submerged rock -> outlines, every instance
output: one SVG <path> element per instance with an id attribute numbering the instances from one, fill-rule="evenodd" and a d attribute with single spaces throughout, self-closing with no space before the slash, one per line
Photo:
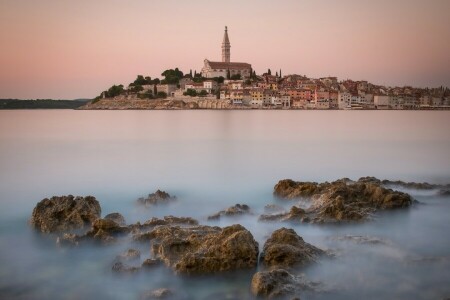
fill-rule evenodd
<path id="1" fill-rule="evenodd" d="M 147 259 L 143 262 L 141 267 L 144 269 L 153 269 L 157 267 L 162 265 L 163 262 L 161 260 L 157 259 L 154 259 L 151 258 Z"/>
<path id="2" fill-rule="evenodd" d="M 115 212 L 117 213 L 112 213 L 105 216 L 104 219 L 109 220 L 111 220 L 115 222 L 119 225 L 121 226 L 125 226 L 126 224 L 125 219 L 122 214 Z"/>
<path id="3" fill-rule="evenodd" d="M 173 197 L 164 191 L 158 190 L 155 193 L 149 194 L 147 198 L 139 198 L 138 201 L 139 204 L 148 205 L 166 204 L 172 201 L 176 200 L 176 197 Z"/>
<path id="4" fill-rule="evenodd" d="M 293 229 L 282 228 L 273 232 L 271 236 L 264 245 L 260 260 L 261 259 L 265 266 L 272 268 L 286 268 L 306 265 L 317 261 L 322 256 L 326 254 L 324 251 L 306 242 L 299 236 L 296 233 Z"/>
<path id="5" fill-rule="evenodd" d="M 298 222 L 309 222 L 309 218 L 307 216 L 305 210 L 301 208 L 296 206 L 292 206 L 289 212 L 282 213 L 276 214 L 264 214 L 259 217 L 260 222 L 261 221 L 284 221 L 289 222 L 287 221 Z"/>
<path id="6" fill-rule="evenodd" d="M 139 271 L 140 269 L 137 267 L 127 265 L 121 262 L 115 262 L 112 267 L 112 271 L 116 273 L 135 273 Z"/>
<path id="7" fill-rule="evenodd" d="M 118 255 L 116 259 L 119 261 L 126 261 L 139 260 L 141 255 L 140 251 L 135 249 L 129 249 L 119 255 Z"/>
<path id="8" fill-rule="evenodd" d="M 154 256 L 163 260 L 165 264 L 177 272 L 187 274 L 203 274 L 224 271 L 252 268 L 256 267 L 258 258 L 258 244 L 254 239 L 250 232 L 240 225 L 233 225 L 224 228 L 205 226 L 200 226 L 185 228 L 174 226 L 163 226 L 157 227 L 149 233 L 148 238 L 152 240 L 152 252 Z"/>
<path id="9" fill-rule="evenodd" d="M 367 219 L 376 210 L 403 208 L 410 206 L 414 201 L 409 194 L 385 188 L 381 183 L 374 179 L 365 177 L 356 182 L 351 181 L 345 178 L 331 183 L 326 182 L 320 184 L 313 182 L 297 182 L 290 180 L 282 180 L 274 187 L 274 195 L 284 199 L 291 199 L 301 197 L 309 199 L 310 205 L 305 211 L 304 215 L 290 217 L 288 214 L 277 216 L 281 221 L 302 218 L 308 218 L 305 220 L 315 222 L 356 221 Z M 271 217 L 263 216 L 260 220 L 267 220 Z"/>
<path id="10" fill-rule="evenodd" d="M 141 300 L 156 299 L 176 299 L 174 298 L 174 294 L 170 289 L 164 288 L 160 288 L 158 289 L 147 291 L 142 293 L 140 298 Z"/>
<path id="11" fill-rule="evenodd" d="M 285 209 L 282 207 L 278 205 L 274 204 L 268 204 L 264 206 L 264 210 L 265 212 L 270 214 L 277 213 L 281 213 L 285 212 Z"/>
<path id="12" fill-rule="evenodd" d="M 248 205 L 244 204 L 237 204 L 235 205 L 230 207 L 225 210 L 220 211 L 217 213 L 208 217 L 208 220 L 216 220 L 220 219 L 221 216 L 236 216 L 246 214 L 250 214 L 250 208 Z"/>
<path id="13" fill-rule="evenodd" d="M 348 241 L 353 242 L 359 244 L 373 244 L 371 245 L 380 244 L 384 245 L 389 244 L 385 240 L 375 237 L 366 236 L 358 235 L 344 235 L 346 236 L 341 236 L 333 237 L 330 239 L 337 241 Z"/>
<path id="14" fill-rule="evenodd" d="M 33 211 L 30 223 L 33 227 L 44 233 L 61 232 L 84 228 L 86 226 L 90 226 L 94 221 L 100 217 L 101 209 L 99 202 L 93 196 L 79 197 L 69 196 L 55 196 L 49 199 L 45 198 L 37 204 Z"/>
<path id="15" fill-rule="evenodd" d="M 251 283 L 251 291 L 254 296 L 267 298 L 271 299 L 276 298 L 283 298 L 295 296 L 300 296 L 301 293 L 307 291 L 316 291 L 320 285 L 319 283 L 308 281 L 303 275 L 294 275 L 283 269 L 276 269 L 276 270 L 257 272 L 253 277 Z"/>

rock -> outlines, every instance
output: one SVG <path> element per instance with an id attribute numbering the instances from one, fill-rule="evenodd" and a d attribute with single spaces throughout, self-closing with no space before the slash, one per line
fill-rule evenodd
<path id="1" fill-rule="evenodd" d="M 414 201 L 409 194 L 385 188 L 378 180 L 370 177 L 365 177 L 356 182 L 351 181 L 346 178 L 330 183 L 326 182 L 321 184 L 308 182 L 295 182 L 291 180 L 282 180 L 274 187 L 274 194 L 279 197 L 290 199 L 301 197 L 307 197 L 311 204 L 305 211 L 291 217 L 290 214 L 286 214 L 275 216 L 262 216 L 260 220 L 281 220 L 302 218 L 303 221 L 310 220 L 317 223 L 343 221 L 358 221 L 366 219 L 377 210 L 392 209 L 409 207 Z"/>
<path id="2" fill-rule="evenodd" d="M 167 225 L 198 225 L 199 223 L 198 221 L 190 217 L 176 217 L 169 215 L 171 216 L 166 216 L 162 219 L 155 218 L 155 217 L 147 221 L 142 225 L 146 226 L 150 226 Z"/>
<path id="3" fill-rule="evenodd" d="M 75 197 L 71 195 L 66 196 L 55 196 L 49 199 L 48 198 L 44 199 L 37 204 L 33 211 L 30 223 L 33 227 L 44 233 L 49 233 L 75 230 L 84 228 L 86 226 L 90 226 L 94 221 L 100 217 L 101 209 L 99 202 L 93 196 L 79 197 Z"/>
<path id="4" fill-rule="evenodd" d="M 126 261 L 139 260 L 141 254 L 139 250 L 133 249 L 128 249 L 128 250 L 124 252 L 117 256 L 117 260 L 120 261 Z"/>
<path id="5" fill-rule="evenodd" d="M 152 240 L 152 254 L 156 257 L 162 259 L 166 265 L 170 267 L 178 273 L 189 274 L 204 274 L 217 272 L 252 268 L 256 267 L 258 258 L 258 244 L 254 239 L 250 232 L 240 225 L 233 225 L 224 228 L 205 226 L 199 226 L 187 228 L 183 228 L 178 226 L 160 226 L 155 228 L 148 234 L 148 238 Z"/>
<path id="6" fill-rule="evenodd" d="M 293 229 L 282 228 L 273 232 L 271 236 L 264 245 L 261 255 L 261 259 L 265 266 L 272 268 L 280 268 L 278 267 L 286 268 L 306 265 L 315 262 L 323 255 L 325 255 L 326 252 L 306 242 L 299 236 L 296 233 Z"/>
<path id="7" fill-rule="evenodd" d="M 216 220 L 220 219 L 221 216 L 236 216 L 246 214 L 250 214 L 250 208 L 248 205 L 244 204 L 237 204 L 235 205 L 230 207 L 225 210 L 220 211 L 217 213 L 208 217 L 208 220 Z"/>
<path id="8" fill-rule="evenodd" d="M 282 213 L 278 214 L 264 214 L 259 217 L 259 221 L 274 221 L 293 222 L 309 222 L 309 218 L 306 215 L 306 214 L 305 210 L 296 206 L 292 206 L 289 212 Z"/>
<path id="9" fill-rule="evenodd" d="M 167 193 L 165 191 L 157 190 L 155 193 L 149 194 L 147 198 L 139 198 L 137 203 L 142 204 L 147 206 L 149 205 L 166 204 L 177 199 L 176 198 L 171 196 Z"/>
<path id="10" fill-rule="evenodd" d="M 173 299 L 174 293 L 170 290 L 166 288 L 161 288 L 153 290 L 149 291 L 143 292 L 140 298 L 141 300 L 154 299 Z"/>
<path id="11" fill-rule="evenodd" d="M 265 212 L 270 214 L 275 213 L 280 213 L 285 212 L 285 209 L 282 207 L 275 204 L 266 204 L 268 205 L 264 206 L 264 210 Z"/>
<path id="12" fill-rule="evenodd" d="M 152 269 L 162 265 L 162 261 L 158 259 L 154 259 L 151 258 L 147 259 L 143 262 L 141 267 L 144 269 Z"/>
<path id="13" fill-rule="evenodd" d="M 253 277 L 251 283 L 251 290 L 253 295 L 257 297 L 262 297 L 271 299 L 276 298 L 285 298 L 289 296 L 300 296 L 301 293 L 305 291 L 313 291 L 317 290 L 320 284 L 315 282 L 308 281 L 303 275 L 293 275 L 283 269 L 276 269 L 276 270 L 257 272 Z"/>
<path id="14" fill-rule="evenodd" d="M 112 271 L 115 273 L 135 273 L 139 271 L 139 268 L 127 265 L 121 262 L 115 262 L 112 267 Z"/>
<path id="15" fill-rule="evenodd" d="M 443 197 L 450 196 L 450 189 L 441 189 L 440 191 L 439 189 L 438 195 L 441 196 L 445 196 Z"/>
<path id="16" fill-rule="evenodd" d="M 112 213 L 105 216 L 104 219 L 109 220 L 111 220 L 115 222 L 119 225 L 121 226 L 125 226 L 126 225 L 125 218 L 119 213 Z"/>

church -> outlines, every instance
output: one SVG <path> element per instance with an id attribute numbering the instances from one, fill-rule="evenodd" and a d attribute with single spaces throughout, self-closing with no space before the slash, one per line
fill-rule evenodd
<path id="1" fill-rule="evenodd" d="M 210 61 L 207 59 L 204 60 L 204 66 L 201 72 L 203 77 L 210 78 L 218 77 L 222 76 L 222 77 L 226 78 L 229 69 L 230 76 L 240 74 L 242 78 L 251 76 L 252 70 L 251 64 L 239 62 L 230 62 L 230 49 L 231 47 L 226 26 L 223 40 L 222 45 L 222 61 L 220 62 Z"/>

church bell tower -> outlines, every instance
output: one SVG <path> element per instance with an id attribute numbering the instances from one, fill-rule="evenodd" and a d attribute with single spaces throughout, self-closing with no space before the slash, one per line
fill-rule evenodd
<path id="1" fill-rule="evenodd" d="M 223 40 L 222 45 L 222 62 L 230 62 L 230 48 L 231 48 L 227 30 L 227 26 L 225 26 L 225 31 Z"/>

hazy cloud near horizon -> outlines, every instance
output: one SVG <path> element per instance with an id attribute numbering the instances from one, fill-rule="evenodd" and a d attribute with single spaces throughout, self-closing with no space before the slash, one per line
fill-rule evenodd
<path id="1" fill-rule="evenodd" d="M 177 67 L 186 72 L 190 69 L 200 71 L 204 59 L 219 60 L 224 26 L 228 25 L 231 44 L 231 60 L 251 63 L 258 74 L 270 68 L 274 71 L 282 68 L 283 74 L 295 73 L 315 77 L 334 75 L 342 79 L 368 80 L 375 83 L 389 85 L 450 86 L 450 0 L 421 1 L 417 0 L 382 1 L 301 1 L 297 0 L 205 1 L 145 0 L 123 1 L 119 0 L 75 1 L 39 0 L 0 0 L 0 98 L 70 98 L 93 97 L 113 84 L 128 84 L 139 74 L 159 77 L 162 70 Z"/>

